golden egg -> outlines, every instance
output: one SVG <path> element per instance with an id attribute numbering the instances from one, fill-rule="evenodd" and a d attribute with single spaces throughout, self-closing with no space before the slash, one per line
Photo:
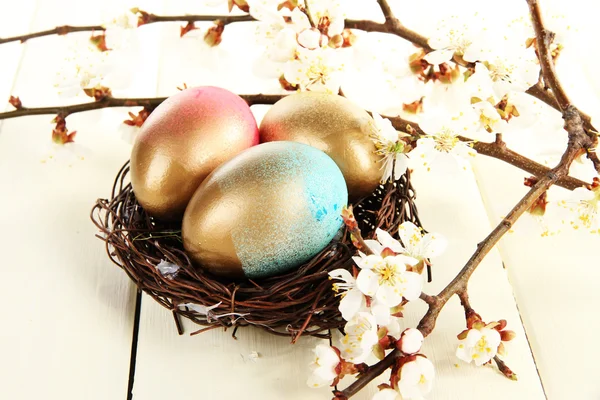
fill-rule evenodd
<path id="1" fill-rule="evenodd" d="M 266 114 L 259 128 L 261 142 L 282 141 L 294 141 L 304 143 L 322 150 L 334 160 L 342 172 L 347 183 L 350 200 L 354 201 L 370 194 L 376 189 L 382 176 L 380 157 L 375 154 L 376 148 L 370 136 L 374 133 L 374 122 L 367 112 L 344 97 L 329 94 L 312 92 L 303 92 L 290 95 L 277 102 Z"/>
<path id="2" fill-rule="evenodd" d="M 227 90 L 215 87 L 198 87 L 184 90 L 170 97 L 155 109 L 144 123 L 136 139 L 131 156 L 131 180 L 134 192 L 138 201 L 149 214 L 162 220 L 177 220 L 181 218 L 188 203 L 195 191 L 205 178 L 218 166 L 244 150 L 258 143 L 258 127 L 249 107 L 243 99 Z"/>
<path id="3" fill-rule="evenodd" d="M 301 265 L 316 255 L 329 244 L 342 225 L 341 211 L 347 202 L 347 189 L 341 171 L 331 158 L 318 149 L 297 142 L 272 142 L 258 145 L 245 151 L 219 167 L 203 182 L 190 201 L 183 218 L 182 231 L 183 242 L 187 253 L 195 264 L 216 274 L 232 277 L 258 278 L 275 275 Z"/>

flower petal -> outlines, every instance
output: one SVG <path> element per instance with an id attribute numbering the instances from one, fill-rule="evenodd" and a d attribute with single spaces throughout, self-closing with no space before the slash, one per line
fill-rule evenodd
<path id="1" fill-rule="evenodd" d="M 358 275 L 356 282 L 358 289 L 365 295 L 373 297 L 377 293 L 379 286 L 378 277 L 376 273 L 369 269 L 361 269 Z"/>
<path id="2" fill-rule="evenodd" d="M 386 284 L 382 284 L 378 289 L 375 295 L 377 300 L 387 305 L 391 308 L 396 306 L 400 304 L 402 300 L 402 293 L 400 292 L 400 288 L 396 285 Z"/>
<path id="3" fill-rule="evenodd" d="M 397 392 L 393 389 L 388 388 L 379 391 L 373 396 L 372 400 L 400 400 L 401 398 L 398 392 Z"/>
<path id="4" fill-rule="evenodd" d="M 397 253 L 401 253 L 406 251 L 400 242 L 392 237 L 389 233 L 383 230 L 378 228 L 376 231 L 377 239 L 381 244 L 383 248 L 388 248 Z"/>
<path id="5" fill-rule="evenodd" d="M 363 294 L 360 290 L 356 289 L 352 289 L 347 292 L 340 301 L 339 305 L 339 309 L 341 313 L 344 320 L 348 321 L 352 319 L 357 313 L 366 307 L 366 300 Z"/>
<path id="6" fill-rule="evenodd" d="M 420 274 L 414 272 L 405 272 L 405 276 L 406 282 L 404 287 L 403 296 L 406 300 L 411 301 L 417 299 L 420 295 L 422 291 L 423 285 L 423 280 Z"/>
<path id="7" fill-rule="evenodd" d="M 433 65 L 438 65 L 444 63 L 448 61 L 453 57 L 454 50 L 450 48 L 448 49 L 444 49 L 436 50 L 427 54 L 427 55 L 423 57 L 427 62 Z"/>

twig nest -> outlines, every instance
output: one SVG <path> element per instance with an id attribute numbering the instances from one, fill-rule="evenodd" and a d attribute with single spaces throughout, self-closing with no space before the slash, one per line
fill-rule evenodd
<path id="1" fill-rule="evenodd" d="M 106 244 L 108 257 L 125 271 L 138 287 L 166 308 L 173 311 L 178 330 L 182 333 L 179 317 L 183 316 L 202 326 L 198 332 L 220 327 L 226 328 L 252 325 L 277 335 L 291 336 L 294 342 L 302 334 L 328 339 L 330 330 L 342 328 L 345 323 L 339 311 L 339 298 L 333 290 L 329 272 L 341 268 L 352 270 L 354 252 L 348 232 L 338 235 L 320 252 L 297 268 L 276 276 L 266 278 L 233 280 L 215 275 L 203 269 L 195 267 L 183 246 L 180 224 L 158 220 L 150 216 L 140 205 L 129 183 L 129 163 L 118 173 L 110 200 L 99 199 L 92 210 L 92 220 L 102 233 L 98 235 Z M 409 176 L 405 175 L 399 181 L 378 187 L 374 194 L 353 205 L 364 236 L 371 237 L 376 226 L 393 233 L 399 225 L 406 220 L 419 224 L 414 203 L 414 193 L 410 185 Z"/>

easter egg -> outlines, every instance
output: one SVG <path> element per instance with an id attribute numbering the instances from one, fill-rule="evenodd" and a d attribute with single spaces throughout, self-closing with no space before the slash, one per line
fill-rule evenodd
<path id="1" fill-rule="evenodd" d="M 144 123 L 133 146 L 131 157 L 131 180 L 133 189 L 138 201 L 149 214 L 162 220 L 177 220 L 181 218 L 192 195 L 205 178 L 218 166 L 244 150 L 258 143 L 258 128 L 250 108 L 242 98 L 224 89 L 213 87 L 197 87 L 184 90 L 170 97 L 157 107 Z"/>
<path id="2" fill-rule="evenodd" d="M 330 94 L 311 92 L 301 92 L 285 97 L 269 109 L 261 123 L 259 128 L 261 142 L 284 141 L 294 141 L 304 143 L 322 150 L 334 160 L 344 175 L 347 184 L 350 200 L 357 200 L 372 193 L 377 187 L 382 176 L 380 157 L 375 154 L 376 148 L 370 136 L 375 132 L 374 121 L 367 112 L 344 97 Z"/>
<path id="3" fill-rule="evenodd" d="M 333 160 L 320 150 L 304 144 L 292 142 L 273 142 L 252 147 L 217 168 L 200 186 L 190 201 L 183 218 L 182 235 L 185 249 L 195 264 L 215 274 L 237 278 L 242 277 L 257 278 L 276 275 L 301 265 L 325 248 L 342 226 L 341 212 L 347 201 L 347 191 L 343 175 Z"/>

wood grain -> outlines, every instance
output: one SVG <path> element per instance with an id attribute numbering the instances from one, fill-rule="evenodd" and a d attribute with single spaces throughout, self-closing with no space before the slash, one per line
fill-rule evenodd
<path id="1" fill-rule="evenodd" d="M 600 247 L 600 236 L 574 231 L 567 226 L 559 235 L 551 237 L 541 237 L 542 228 L 538 222 L 526 215 L 502 241 L 499 248 L 508 272 L 541 377 L 549 399 L 571 399 L 574 393 L 581 399 L 600 399 L 600 384 L 597 379 L 596 363 L 600 355 L 600 349 L 594 346 L 579 346 L 593 341 L 600 326 L 598 319 L 590 316 L 600 307 L 600 294 L 598 287 L 600 272 L 592 254 Z M 488 159 L 479 159 L 476 165 L 480 188 L 492 221 L 499 221 L 510 205 L 526 189 L 521 186 L 523 173 Z M 507 181 L 501 186 L 496 186 L 482 176 L 493 173 L 503 177 Z M 575 388 L 565 382 L 578 382 Z M 549 193 L 556 194 L 561 189 Z"/>
<path id="2" fill-rule="evenodd" d="M 1 378 L 0 397 L 8 399 L 125 399 L 128 383 L 135 293 L 133 284 L 107 258 L 101 242 L 94 237 L 96 231 L 89 219 L 89 212 L 96 199 L 107 195 L 116 171 L 128 157 L 129 146 L 120 139 L 113 114 L 97 112 L 68 118 L 69 129 L 78 131 L 78 149 L 71 155 L 58 152 L 51 146 L 51 117 L 45 116 L 3 122 L 0 131 L 0 225 L 0 247 L 3 259 L 4 277 L 0 283 L 1 298 L 0 315 L 4 323 L 0 332 Z M 58 99 L 53 84 L 60 63 L 68 52 L 67 39 L 54 37 L 22 45 L 12 44 L 0 47 L 0 98 L 3 103 L 11 92 L 39 104 L 50 104 L 65 100 Z M 102 10 L 111 6 L 110 0 L 97 8 L 98 16 L 76 1 L 34 2 L 26 0 L 0 5 L 2 28 L 8 23 L 15 23 L 14 30 L 42 29 L 72 20 L 97 19 Z M 86 46 L 87 34 L 74 37 L 81 45 Z M 13 85 L 14 71 L 20 62 L 20 67 Z M 28 22 L 34 14 L 33 24 Z"/>

